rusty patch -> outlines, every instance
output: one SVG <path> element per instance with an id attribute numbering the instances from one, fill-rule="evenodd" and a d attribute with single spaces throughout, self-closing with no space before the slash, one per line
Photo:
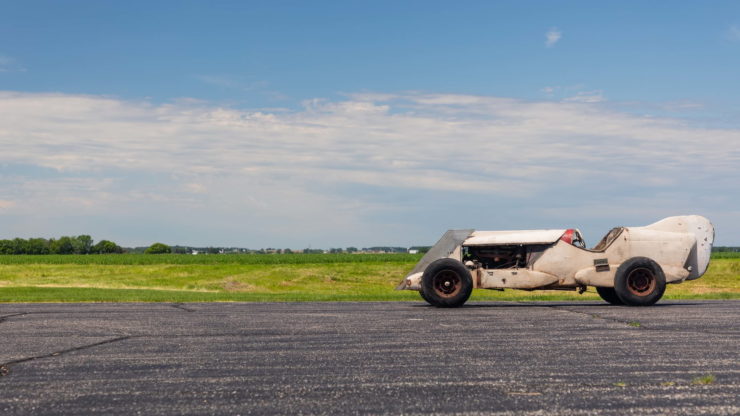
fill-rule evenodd
<path id="1" fill-rule="evenodd" d="M 447 298 L 452 297 L 458 294 L 462 288 L 462 282 L 460 276 L 452 270 L 443 270 L 432 277 L 432 284 L 434 289 L 439 296 Z"/>
<path id="2" fill-rule="evenodd" d="M 626 280 L 628 290 L 633 294 L 637 296 L 645 296 L 650 294 L 654 291 L 657 284 L 655 276 L 652 271 L 646 268 L 638 268 L 631 271 Z"/>

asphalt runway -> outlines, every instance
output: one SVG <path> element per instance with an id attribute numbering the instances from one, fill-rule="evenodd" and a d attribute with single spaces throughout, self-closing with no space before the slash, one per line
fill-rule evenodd
<path id="1" fill-rule="evenodd" d="M 358 303 L 70 304 L 0 304 L 0 415 L 37 414 L 459 414 L 575 415 L 604 414 L 740 415 L 740 301 L 663 301 L 651 308 L 616 307 L 596 302 L 499 302 L 471 303 L 460 309 L 437 309 L 420 302 Z"/>

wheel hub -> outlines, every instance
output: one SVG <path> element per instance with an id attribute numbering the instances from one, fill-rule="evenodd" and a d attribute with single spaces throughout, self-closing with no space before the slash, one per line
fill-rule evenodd
<path id="1" fill-rule="evenodd" d="M 460 277 L 455 272 L 448 270 L 443 270 L 434 276 L 433 283 L 434 289 L 440 296 L 447 297 L 451 297 L 457 294 L 460 290 L 462 285 Z"/>
<path id="2" fill-rule="evenodd" d="M 645 296 L 652 293 L 656 286 L 656 278 L 652 271 L 646 268 L 639 268 L 632 271 L 627 278 L 627 289 L 632 293 L 638 296 Z"/>

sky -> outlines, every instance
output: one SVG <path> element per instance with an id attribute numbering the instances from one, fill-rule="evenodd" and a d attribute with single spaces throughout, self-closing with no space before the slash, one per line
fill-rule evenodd
<path id="1" fill-rule="evenodd" d="M 612 227 L 646 225 L 669 215 L 699 214 L 708 217 L 716 227 L 716 245 L 740 245 L 740 3 L 733 1 L 614 2 L 484 1 L 8 1 L 0 0 L 0 239 L 87 234 L 128 246 L 163 243 L 199 246 L 307 248 L 432 245 L 446 229 L 471 228 L 482 230 L 580 228 L 591 247 Z"/>

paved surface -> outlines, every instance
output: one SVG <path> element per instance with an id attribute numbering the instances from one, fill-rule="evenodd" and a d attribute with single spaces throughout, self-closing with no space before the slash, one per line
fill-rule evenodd
<path id="1" fill-rule="evenodd" d="M 662 302 L 651 308 L 614 307 L 599 303 L 481 303 L 454 310 L 435 309 L 420 303 L 164 304 L 0 304 L 0 402 L 0 414 L 403 414 L 634 414 L 740 414 L 740 301 Z M 691 381 L 707 374 L 715 378 L 711 384 L 695 384 Z"/>

